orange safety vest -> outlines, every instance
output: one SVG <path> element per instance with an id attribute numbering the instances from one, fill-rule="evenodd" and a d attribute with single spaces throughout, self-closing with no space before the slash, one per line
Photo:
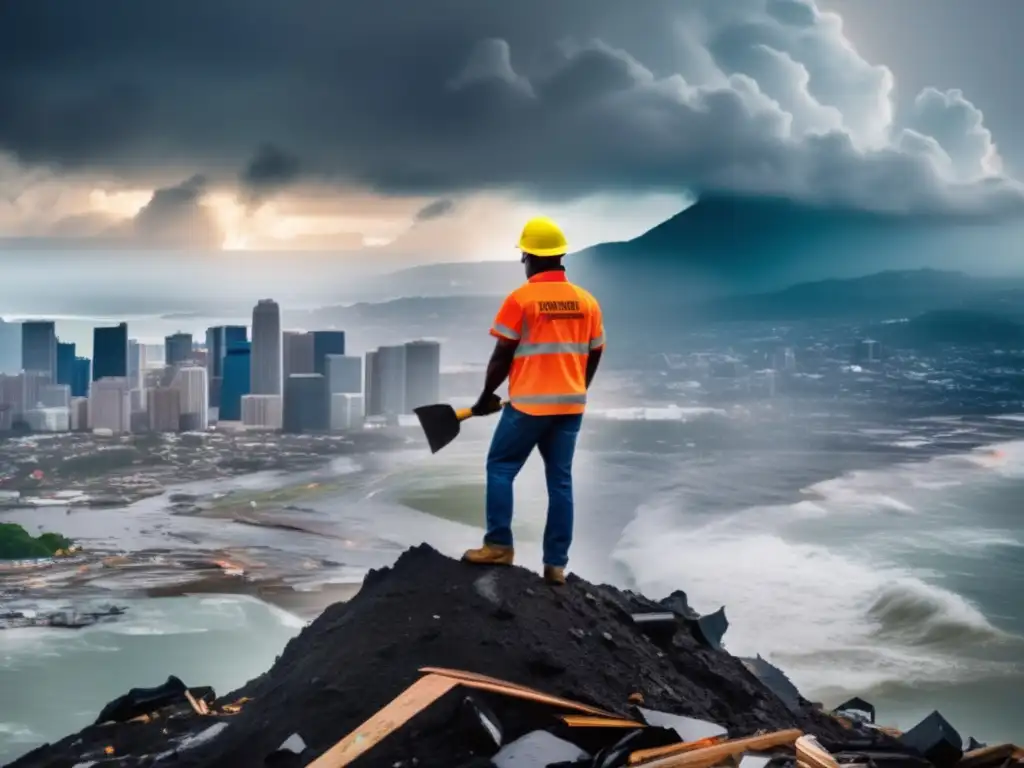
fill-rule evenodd
<path id="1" fill-rule="evenodd" d="M 597 300 L 586 290 L 569 282 L 562 270 L 538 273 L 509 295 L 501 306 L 490 332 L 495 337 L 518 341 L 509 377 L 509 399 L 512 406 L 527 414 L 540 416 L 584 413 L 586 401 L 586 363 L 590 351 L 603 348 L 605 341 L 602 313 Z"/>

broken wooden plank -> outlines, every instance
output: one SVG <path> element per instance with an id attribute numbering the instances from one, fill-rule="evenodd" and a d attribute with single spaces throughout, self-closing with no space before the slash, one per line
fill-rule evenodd
<path id="1" fill-rule="evenodd" d="M 467 687 L 545 704 L 586 714 L 613 719 L 624 719 L 618 715 L 595 707 L 545 693 L 528 687 L 480 674 L 458 670 L 440 668 L 426 667 L 418 670 L 423 673 L 439 675 L 455 680 Z"/>
<path id="2" fill-rule="evenodd" d="M 747 752 L 763 752 L 779 746 L 793 745 L 804 733 L 798 729 L 791 729 L 758 736 L 734 739 L 680 754 L 671 755 L 638 764 L 644 768 L 711 768 L 719 763 Z"/>
<path id="3" fill-rule="evenodd" d="M 621 718 L 612 718 L 600 717 L 589 715 L 563 715 L 559 717 L 567 726 L 572 727 L 613 728 L 622 728 L 635 729 L 647 727 L 643 723 L 639 723 L 633 720 Z"/>
<path id="4" fill-rule="evenodd" d="M 1012 759 L 1020 747 L 1014 744 L 1008 743 L 984 747 L 965 753 L 957 764 L 958 768 L 980 768 L 991 765 L 1000 765 L 1008 759 Z"/>
<path id="5" fill-rule="evenodd" d="M 190 691 L 186 689 L 184 692 L 184 695 L 193 710 L 196 714 L 201 715 L 205 714 L 199 704 Z"/>
<path id="6" fill-rule="evenodd" d="M 805 764 L 810 768 L 839 768 L 839 763 L 818 741 L 813 735 L 803 735 L 795 741 L 796 757 L 798 764 Z"/>
<path id="7" fill-rule="evenodd" d="M 459 685 L 457 680 L 439 675 L 426 675 L 418 680 L 357 728 L 311 763 L 307 768 L 344 768 L 392 733 L 397 730 L 444 695 Z"/>
<path id="8" fill-rule="evenodd" d="M 688 742 L 682 742 L 665 746 L 633 751 L 628 758 L 629 766 L 638 765 L 650 760 L 657 758 L 689 752 L 723 742 L 727 740 L 725 736 L 716 736 Z"/>

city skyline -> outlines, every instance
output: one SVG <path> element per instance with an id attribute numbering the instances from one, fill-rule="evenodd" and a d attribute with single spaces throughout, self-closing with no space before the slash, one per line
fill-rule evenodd
<path id="1" fill-rule="evenodd" d="M 440 398 L 440 342 L 421 339 L 383 347 L 364 356 L 371 362 L 380 351 L 386 366 L 376 372 L 369 389 L 364 390 L 364 358 L 346 354 L 346 331 L 334 329 L 303 331 L 281 330 L 280 305 L 272 299 L 260 299 L 254 304 L 252 325 L 211 325 L 200 335 L 180 330 L 165 336 L 162 346 L 131 337 L 128 322 L 93 326 L 94 358 L 80 356 L 75 343 L 61 341 L 53 320 L 0 323 L 0 430 L 23 429 L 54 432 L 87 429 L 115 434 L 151 431 L 202 431 L 218 425 L 297 432 L 357 429 L 365 419 L 393 420 Z"/>

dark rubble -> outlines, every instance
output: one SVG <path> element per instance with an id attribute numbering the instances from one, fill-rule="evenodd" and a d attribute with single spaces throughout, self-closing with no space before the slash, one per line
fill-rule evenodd
<path id="1" fill-rule="evenodd" d="M 639 630 L 631 615 L 642 612 L 689 611 L 680 592 L 662 603 L 572 577 L 564 588 L 546 586 L 535 573 L 519 568 L 480 568 L 454 561 L 423 544 L 404 553 L 393 567 L 371 572 L 355 599 L 332 606 L 288 644 L 270 671 L 211 703 L 210 714 L 200 715 L 185 707 L 152 721 L 97 725 L 25 755 L 9 768 L 72 768 L 79 765 L 225 767 L 306 766 L 421 677 L 420 667 L 444 667 L 480 673 L 634 718 L 629 698 L 641 693 L 644 707 L 710 721 L 728 729 L 730 738 L 794 728 L 816 736 L 823 745 L 857 742 L 862 746 L 892 747 L 892 737 L 856 724 L 844 724 L 800 698 L 780 698 L 760 681 L 742 659 L 710 647 L 695 622 L 687 622 L 666 642 L 657 643 Z M 465 715 L 466 690 L 455 689 L 352 763 L 358 768 L 380 767 L 455 768 L 490 765 L 487 745 L 472 730 Z M 500 721 L 505 743 L 556 723 L 551 709 L 493 694 L 474 694 Z M 301 755 L 279 749 L 294 733 L 301 737 Z M 241 701 L 232 714 L 221 712 L 223 705 Z M 154 670 L 157 679 L 175 670 Z"/>

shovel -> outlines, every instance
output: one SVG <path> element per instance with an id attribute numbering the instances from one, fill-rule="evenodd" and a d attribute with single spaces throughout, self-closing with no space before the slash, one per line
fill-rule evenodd
<path id="1" fill-rule="evenodd" d="M 461 423 L 473 417 L 471 409 L 467 408 L 456 409 L 448 404 L 435 404 L 414 408 L 414 414 L 418 417 L 432 454 L 436 453 L 453 441 L 460 433 Z M 502 407 L 507 406 L 507 401 L 502 401 Z"/>

